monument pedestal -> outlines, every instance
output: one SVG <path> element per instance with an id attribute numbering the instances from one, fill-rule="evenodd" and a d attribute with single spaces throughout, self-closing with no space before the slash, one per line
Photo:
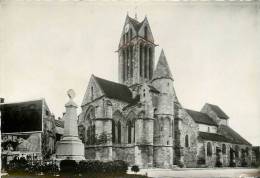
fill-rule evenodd
<path id="1" fill-rule="evenodd" d="M 84 145 L 78 136 L 77 117 L 77 110 L 76 112 L 77 107 L 76 103 L 74 103 L 72 99 L 74 98 L 75 94 L 73 90 L 69 90 L 68 93 L 70 100 L 65 106 L 66 108 L 65 118 L 64 125 L 64 135 L 62 139 L 57 144 L 56 156 L 57 160 L 69 159 L 72 160 L 85 160 L 84 153 Z"/>

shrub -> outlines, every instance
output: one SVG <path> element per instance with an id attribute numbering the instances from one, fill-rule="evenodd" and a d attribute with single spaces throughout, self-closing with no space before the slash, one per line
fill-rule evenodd
<path id="1" fill-rule="evenodd" d="M 200 165 L 204 165 L 206 162 L 204 158 L 200 158 L 197 160 L 197 164 Z"/>
<path id="2" fill-rule="evenodd" d="M 222 167 L 222 163 L 219 161 L 216 162 L 216 167 Z"/>
<path id="3" fill-rule="evenodd" d="M 122 161 L 115 161 L 103 162 L 95 160 L 83 160 L 85 161 L 80 161 L 78 167 L 78 172 L 84 175 L 99 174 L 101 173 L 106 174 L 115 174 L 113 173 L 121 174 L 125 174 L 128 168 L 128 166 L 126 162 Z"/>
<path id="4" fill-rule="evenodd" d="M 131 172 L 132 171 L 136 173 L 140 171 L 139 167 L 137 165 L 133 165 L 131 168 Z"/>
<path id="5" fill-rule="evenodd" d="M 63 174 L 70 175 L 76 175 L 78 170 L 78 165 L 76 161 L 74 160 L 62 160 L 60 163 L 60 174 L 65 175 Z"/>
<path id="6" fill-rule="evenodd" d="M 16 158 L 11 161 L 10 162 L 7 166 L 7 170 L 8 174 L 25 174 L 27 169 L 28 169 L 28 163 L 26 159 L 24 158 L 22 158 L 18 159 Z"/>

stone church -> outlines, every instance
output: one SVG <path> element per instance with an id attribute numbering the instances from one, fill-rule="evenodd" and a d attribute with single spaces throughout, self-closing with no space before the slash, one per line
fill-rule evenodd
<path id="1" fill-rule="evenodd" d="M 141 167 L 156 167 L 169 168 L 174 166 L 187 167 L 244 166 L 250 166 L 252 155 L 252 145 L 231 128 L 228 123 L 229 118 L 219 106 L 207 103 L 202 107 L 201 111 L 196 111 L 184 108 L 178 100 L 174 87 L 174 78 L 169 67 L 164 51 L 162 50 L 158 61 L 155 68 L 155 44 L 151 28 L 146 17 L 140 23 L 137 19 L 131 18 L 127 14 L 121 35 L 118 50 L 118 78 L 119 82 L 115 82 L 100 78 L 94 75 L 91 76 L 90 80 L 81 105 L 82 111 L 79 116 L 78 123 L 79 135 L 85 146 L 85 155 L 86 159 L 107 160 L 125 160 L 131 165 L 138 165 Z"/>

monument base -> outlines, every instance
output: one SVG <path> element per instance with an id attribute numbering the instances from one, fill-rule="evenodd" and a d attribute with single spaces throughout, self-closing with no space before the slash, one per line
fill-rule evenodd
<path id="1" fill-rule="evenodd" d="M 85 160 L 84 151 L 84 145 L 81 140 L 77 137 L 73 137 L 67 136 L 68 137 L 63 137 L 63 139 L 57 143 L 56 159 L 59 160 L 69 159 L 70 160 Z"/>

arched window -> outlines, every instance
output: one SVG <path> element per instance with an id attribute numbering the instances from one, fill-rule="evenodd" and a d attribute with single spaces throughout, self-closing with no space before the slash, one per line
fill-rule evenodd
<path id="1" fill-rule="evenodd" d="M 207 145 L 207 156 L 212 156 L 212 146 L 210 142 L 208 142 Z"/>
<path id="2" fill-rule="evenodd" d="M 249 153 L 249 149 L 250 148 L 246 147 L 245 152 L 245 153 L 248 157 Z"/>
<path id="3" fill-rule="evenodd" d="M 239 148 L 237 144 L 235 147 L 235 157 L 238 158 L 239 156 Z"/>
<path id="4" fill-rule="evenodd" d="M 112 143 L 115 143 L 115 122 L 116 121 L 112 120 Z"/>
<path id="5" fill-rule="evenodd" d="M 128 143 L 130 144 L 132 141 L 132 126 L 131 121 L 128 121 L 127 125 L 128 135 Z"/>
<path id="6" fill-rule="evenodd" d="M 119 120 L 117 125 L 118 133 L 118 143 L 121 143 L 121 122 Z"/>
<path id="7" fill-rule="evenodd" d="M 187 134 L 185 137 L 185 147 L 189 147 L 189 138 Z"/>
<path id="8" fill-rule="evenodd" d="M 146 25 L 144 28 L 144 37 L 147 41 L 148 35 L 148 29 Z"/>
<path id="9" fill-rule="evenodd" d="M 94 98 L 94 95 L 93 86 L 91 88 L 91 102 Z"/>
<path id="10" fill-rule="evenodd" d="M 144 67 L 144 77 L 147 78 L 147 59 L 148 61 L 147 56 L 148 48 L 147 45 L 144 49 L 144 65 L 143 63 Z"/>
<path id="11" fill-rule="evenodd" d="M 130 30 L 130 40 L 131 40 L 133 35 L 132 30 L 131 28 Z"/>
<path id="12" fill-rule="evenodd" d="M 139 66 L 140 70 L 139 69 L 140 73 L 140 76 L 144 75 L 143 74 L 143 68 L 142 70 L 143 64 L 143 48 L 142 44 L 140 44 L 139 49 L 139 60 L 140 58 L 139 62 Z"/>
<path id="13" fill-rule="evenodd" d="M 222 144 L 222 154 L 226 154 L 226 145 L 224 144 Z"/>
<path id="14" fill-rule="evenodd" d="M 126 34 L 126 40 L 128 43 L 129 38 L 128 31 Z"/>

